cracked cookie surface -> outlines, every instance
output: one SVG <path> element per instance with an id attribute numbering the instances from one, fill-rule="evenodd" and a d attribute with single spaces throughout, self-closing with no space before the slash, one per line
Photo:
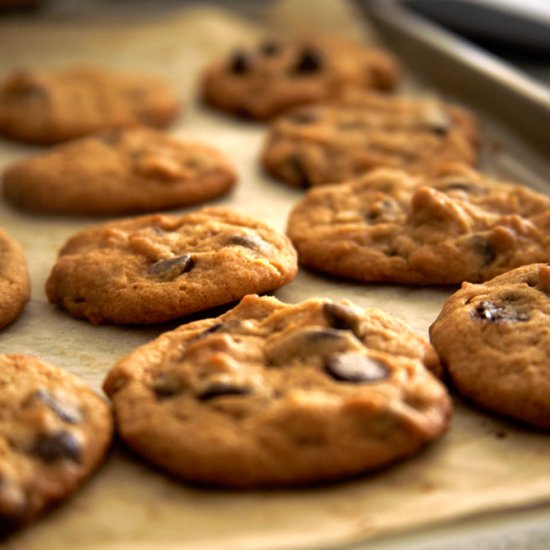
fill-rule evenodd
<path id="1" fill-rule="evenodd" d="M 30 297 L 30 283 L 26 260 L 24 252 L 21 246 L 7 232 L 0 228 L 0 330 L 15 321 L 22 311 Z"/>
<path id="2" fill-rule="evenodd" d="M 518 266 L 547 260 L 550 255 L 550 198 L 526 187 L 492 179 L 464 166 L 450 165 L 432 176 L 414 176 L 399 170 L 381 169 L 351 182 L 311 189 L 290 214 L 287 232 L 298 252 L 300 264 L 323 272 L 367 282 L 373 281 L 427 285 L 459 284 L 464 281 L 482 282 Z"/>
<path id="3" fill-rule="evenodd" d="M 74 375 L 42 362 L 34 357 L 19 355 L 0 355 L 0 401 L 1 405 L 0 426 L 0 531 L 7 531 L 28 522 L 51 506 L 65 499 L 79 487 L 100 464 L 111 441 L 113 424 L 110 406 Z"/>
<path id="4" fill-rule="evenodd" d="M 109 374 L 103 386 L 113 401 L 118 432 L 126 443 L 146 459 L 177 477 L 202 483 L 242 488 L 294 485 L 341 478 L 374 469 L 418 452 L 426 443 L 442 435 L 447 426 L 452 406 L 445 388 L 428 369 L 438 373 L 439 359 L 426 340 L 411 332 L 401 321 L 376 309 L 363 310 L 344 300 L 313 299 L 290 306 L 270 297 L 246 296 L 238 306 L 219 317 L 191 323 L 166 333 L 122 359 Z"/>
<path id="5" fill-rule="evenodd" d="M 379 48 L 366 47 L 346 40 L 329 38 L 322 39 L 311 38 L 291 40 L 266 40 L 255 48 L 235 50 L 230 56 L 214 63 L 205 70 L 202 82 L 202 96 L 206 103 L 221 110 L 243 117 L 263 120 L 268 119 L 288 108 L 329 98 L 339 94 L 344 89 L 351 86 L 366 89 L 391 90 L 397 82 L 398 72 L 397 64 L 390 54 Z"/>
<path id="6" fill-rule="evenodd" d="M 473 164 L 477 158 L 478 134 L 477 121 L 463 109 L 432 99 L 420 99 L 384 96 L 378 94 L 349 91 L 337 100 L 328 103 L 301 107 L 283 114 L 272 123 L 262 157 L 263 167 L 274 177 L 295 186 L 304 188 L 347 180 L 380 167 L 400 168 L 421 173 L 451 161 Z"/>
<path id="7" fill-rule="evenodd" d="M 273 290 L 293 280 L 297 272 L 296 253 L 287 237 L 255 219 L 224 208 L 206 208 L 184 215 L 149 215 L 90 227 L 70 238 L 63 248 L 47 282 L 46 289 L 50 302 L 61 306 L 74 316 L 84 318 L 96 324 L 156 323 L 166 321 L 240 299 L 246 294 Z"/>
<path id="8" fill-rule="evenodd" d="M 143 124 L 154 127 L 165 127 L 174 120 L 180 108 L 178 100 L 168 85 L 161 79 L 153 76 L 120 72 L 96 67 L 75 67 L 58 71 L 34 70 L 18 70 L 9 75 L 0 86 L 0 135 L 19 141 L 38 144 L 51 144 L 77 138 L 103 130 Z"/>
<path id="9" fill-rule="evenodd" d="M 550 265 L 538 263 L 517 268 L 482 284 L 466 284 L 446 301 L 440 314 L 430 329 L 431 340 L 440 355 L 444 367 L 458 392 L 487 409 L 544 429 L 550 428 L 550 370 L 548 362 L 550 347 Z"/>
<path id="10" fill-rule="evenodd" d="M 33 212 L 80 214 L 114 214 L 147 212 L 186 206 L 212 199 L 228 191 L 235 184 L 236 174 L 229 162 L 213 148 L 193 142 L 186 142 L 162 132 L 144 128 L 111 131 L 58 146 L 48 151 L 23 160 L 7 168 L 3 178 L 3 193 L 7 200 L 21 209 Z"/>

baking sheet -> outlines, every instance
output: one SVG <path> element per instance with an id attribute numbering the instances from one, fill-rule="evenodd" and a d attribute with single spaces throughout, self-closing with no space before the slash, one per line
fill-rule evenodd
<path id="1" fill-rule="evenodd" d="M 550 501 L 549 438 L 497 420 L 458 403 L 449 435 L 414 459 L 373 474 L 345 482 L 298 490 L 243 492 L 205 490 L 175 481 L 149 468 L 118 445 L 97 475 L 67 504 L 11 539 L 6 547 L 31 549 L 96 548 L 281 548 L 337 546 L 474 515 L 528 507 Z M 94 62 L 127 69 L 142 69 L 165 76 L 179 89 L 188 106 L 172 130 L 177 135 L 202 140 L 220 148 L 236 163 L 241 183 L 232 195 L 217 202 L 262 219 L 283 231 L 290 207 L 302 194 L 263 176 L 257 161 L 266 131 L 261 125 L 240 122 L 204 109 L 192 99 L 197 72 L 208 59 L 234 45 L 256 38 L 262 29 L 227 12 L 209 8 L 195 8 L 154 18 L 132 13 L 121 19 L 49 19 L 31 22 L 8 19 L 0 22 L 0 75 L 18 65 L 58 67 L 77 62 Z M 0 353 L 31 353 L 84 377 L 96 390 L 117 359 L 178 323 L 146 328 L 92 326 L 48 305 L 43 288 L 57 251 L 69 235 L 99 218 L 43 217 L 19 213 L 0 202 L 0 224 L 21 242 L 27 252 L 32 283 L 32 299 L 19 321 L 0 334 Z M 296 281 L 274 293 L 283 301 L 294 302 L 313 296 L 346 297 L 363 306 L 378 306 L 402 318 L 424 336 L 451 290 L 356 284 L 333 280 L 301 270 Z M 524 158 L 492 144 L 484 152 L 484 166 L 492 172 L 513 176 L 539 188 L 545 184 Z M 325 1 L 317 3 L 312 23 L 363 33 L 344 2 Z M 306 5 L 298 0 L 281 0 L 269 15 L 278 29 L 304 25 Z M 0 169 L 37 149 L 0 142 Z M 493 126 L 488 126 L 492 137 L 508 143 Z"/>

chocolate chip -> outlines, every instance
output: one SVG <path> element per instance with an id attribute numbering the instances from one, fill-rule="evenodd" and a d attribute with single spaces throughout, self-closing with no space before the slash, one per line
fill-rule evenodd
<path id="1" fill-rule="evenodd" d="M 194 266 L 195 262 L 189 253 L 172 258 L 159 260 L 150 266 L 147 272 L 149 276 L 164 281 L 168 281 L 173 280 L 185 273 L 190 271 Z"/>
<path id="2" fill-rule="evenodd" d="M 199 393 L 198 398 L 203 401 L 204 401 L 224 396 L 238 396 L 250 393 L 250 388 L 221 381 L 214 381 Z"/>
<path id="3" fill-rule="evenodd" d="M 302 75 L 316 73 L 322 69 L 323 65 L 323 58 L 321 52 L 311 47 L 305 47 L 300 53 L 295 63 L 290 69 L 292 73 Z"/>
<path id="4" fill-rule="evenodd" d="M 229 237 L 227 241 L 227 245 L 234 245 L 244 247 L 246 248 L 263 252 L 271 252 L 271 246 L 258 236 L 254 235 L 234 235 Z"/>
<path id="5" fill-rule="evenodd" d="M 268 56 L 273 56 L 279 54 L 282 49 L 282 44 L 274 40 L 266 40 L 259 45 L 259 50 L 263 55 Z"/>
<path id="6" fill-rule="evenodd" d="M 228 68 L 230 72 L 237 75 L 241 75 L 246 73 L 250 71 L 251 67 L 250 59 L 247 53 L 241 50 L 238 50 L 234 52 L 229 61 Z"/>
<path id="7" fill-rule="evenodd" d="M 481 262 L 482 267 L 486 267 L 493 263 L 497 257 L 497 253 L 490 241 L 486 237 L 479 235 L 475 235 L 471 238 L 470 243 L 472 248 L 477 255 L 480 256 Z"/>
<path id="8" fill-rule="evenodd" d="M 389 369 L 381 363 L 370 358 L 363 353 L 357 352 L 350 352 L 331 356 L 325 361 L 325 370 L 331 377 L 338 381 L 357 383 L 371 383 L 380 381 L 388 378 L 389 374 Z"/>
<path id="9" fill-rule="evenodd" d="M 385 223 L 393 221 L 397 218 L 400 211 L 399 206 L 393 201 L 388 199 L 384 199 L 375 202 L 370 205 L 369 211 L 365 213 L 365 218 L 368 222 L 373 224 L 378 223 Z"/>
<path id="10" fill-rule="evenodd" d="M 501 306 L 489 301 L 482 301 L 471 311 L 471 316 L 475 319 L 491 322 L 527 322 L 530 318 L 529 313 L 520 311 L 515 307 L 511 306 Z"/>
<path id="11" fill-rule="evenodd" d="M 295 181 L 299 186 L 303 188 L 307 188 L 311 187 L 312 183 L 305 167 L 302 159 L 298 154 L 294 154 L 289 157 L 287 162 L 291 170 L 295 177 Z"/>
<path id="12" fill-rule="evenodd" d="M 70 432 L 65 430 L 60 430 L 55 432 L 37 435 L 30 449 L 30 453 L 36 456 L 45 462 L 50 463 L 66 459 L 76 462 L 80 462 L 81 456 L 81 447 L 79 442 L 75 436 Z"/>
<path id="13" fill-rule="evenodd" d="M 54 397 L 51 393 L 46 390 L 41 388 L 32 394 L 25 403 L 25 406 L 30 406 L 37 401 L 41 402 L 57 415 L 62 421 L 72 424 L 79 424 L 82 420 L 82 415 L 75 405 L 61 402 L 58 398 Z"/>
<path id="14" fill-rule="evenodd" d="M 159 373 L 153 381 L 151 388 L 159 400 L 170 398 L 182 392 L 184 388 L 183 383 L 178 379 L 165 373 Z"/>
<path id="15" fill-rule="evenodd" d="M 356 331 L 360 322 L 360 319 L 355 311 L 350 306 L 331 302 L 324 302 L 322 309 L 323 313 L 329 325 L 335 329 Z"/>

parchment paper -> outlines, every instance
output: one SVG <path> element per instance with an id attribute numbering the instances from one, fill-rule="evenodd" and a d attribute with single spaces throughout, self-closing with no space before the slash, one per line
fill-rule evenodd
<path id="1" fill-rule="evenodd" d="M 203 489 L 175 481 L 147 467 L 117 444 L 103 468 L 72 500 L 7 542 L 9 548 L 41 549 L 86 548 L 271 548 L 339 545 L 446 520 L 451 521 L 475 514 L 530 506 L 550 500 L 549 437 L 495 419 L 457 402 L 452 428 L 446 437 L 412 460 L 351 481 L 301 490 L 239 493 Z M 125 18 L 107 20 L 99 14 L 93 19 L 48 19 L 31 22 L 9 19 L 0 22 L 0 75 L 18 65 L 58 67 L 78 62 L 96 62 L 126 69 L 143 69 L 166 76 L 180 91 L 188 106 L 172 131 L 183 137 L 200 139 L 220 148 L 234 160 L 240 175 L 239 188 L 230 196 L 218 202 L 263 219 L 284 231 L 287 214 L 301 193 L 263 176 L 256 160 L 266 131 L 261 125 L 238 122 L 200 107 L 192 98 L 197 72 L 208 59 L 233 46 L 256 38 L 262 29 L 221 10 L 199 8 L 146 19 L 131 13 Z M 31 353 L 84 377 L 96 390 L 117 359 L 178 323 L 146 328 L 94 327 L 48 305 L 43 287 L 58 250 L 69 235 L 98 218 L 31 217 L 0 203 L 0 224 L 25 246 L 32 280 L 32 299 L 19 321 L 0 334 L 0 353 Z M 324 278 L 302 270 L 295 282 L 275 293 L 282 301 L 293 302 L 313 296 L 346 297 L 363 306 L 378 306 L 406 320 L 412 328 L 424 335 L 452 289 L 428 289 L 356 284 Z M 310 17 L 303 17 L 309 3 L 287 0 L 280 2 L 271 15 L 275 29 L 293 29 L 307 21 L 318 29 L 347 30 L 355 36 L 364 36 L 363 28 L 341 2 L 318 2 Z M 506 151 L 497 160 L 525 181 L 541 184 L 536 174 Z M 0 168 L 37 150 L 6 142 L 0 142 Z M 494 155 L 484 166 L 494 171 Z"/>

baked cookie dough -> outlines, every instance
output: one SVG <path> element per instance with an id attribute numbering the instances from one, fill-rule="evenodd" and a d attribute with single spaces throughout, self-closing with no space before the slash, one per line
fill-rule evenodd
<path id="1" fill-rule="evenodd" d="M 449 298 L 430 330 L 431 339 L 454 386 L 460 394 L 487 409 L 543 429 L 550 429 L 550 368 L 548 359 L 550 352 L 550 265 L 539 263 L 517 268 L 482 284 L 463 284 L 461 289 Z"/>
<path id="2" fill-rule="evenodd" d="M 479 139 L 477 122 L 466 110 L 436 100 L 385 96 L 379 94 L 350 91 L 337 100 L 322 104 L 300 107 L 282 115 L 272 123 L 262 157 L 263 167 L 274 177 L 297 187 L 306 188 L 319 185 L 344 181 L 380 167 L 391 167 L 421 173 L 452 161 L 475 164 Z"/>
<path id="3" fill-rule="evenodd" d="M 0 135 L 9 139 L 36 144 L 51 144 L 76 138 L 103 130 L 142 124 L 154 127 L 165 127 L 173 121 L 180 108 L 179 101 L 169 86 L 161 79 L 153 76 L 120 72 L 103 68 L 85 67 L 80 66 L 58 71 L 40 70 L 15 70 L 0 85 Z"/>
<path id="4" fill-rule="evenodd" d="M 523 186 L 492 179 L 466 166 L 453 165 L 442 169 L 436 175 L 412 175 L 396 169 L 380 169 L 351 182 L 311 189 L 292 211 L 288 223 L 288 234 L 296 248 L 302 265 L 327 273 L 366 282 L 374 281 L 421 285 L 459 284 L 463 281 L 481 282 L 518 266 L 550 259 L 550 198 Z"/>
<path id="5" fill-rule="evenodd" d="M 84 318 L 95 324 L 143 324 L 163 322 L 216 306 L 238 300 L 248 293 L 261 293 L 275 289 L 293 280 L 297 272 L 296 252 L 287 238 L 262 222 L 225 208 L 207 208 L 180 216 L 158 215 L 145 216 L 93 226 L 76 234 L 62 248 L 47 282 L 46 291 L 51 303 L 59 305 L 75 317 Z"/>
<path id="6" fill-rule="evenodd" d="M 445 388 L 428 369 L 438 371 L 438 357 L 424 339 L 414 334 L 400 321 L 376 309 L 363 310 L 346 301 L 335 302 L 325 299 L 314 299 L 288 306 L 271 297 L 245 296 L 238 306 L 220 317 L 193 322 L 166 333 L 122 359 L 109 374 L 103 387 L 113 401 L 117 428 L 122 439 L 141 456 L 175 476 L 200 483 L 239 488 L 283 486 L 337 479 L 365 472 L 417 453 L 426 443 L 441 436 L 449 422 L 451 403 Z"/>
<path id="7" fill-rule="evenodd" d="M 51 506 L 64 500 L 78 488 L 98 467 L 106 452 L 112 437 L 112 416 L 110 406 L 74 375 L 42 362 L 34 357 L 19 355 L 0 355 L 0 405 L 2 412 L 0 419 L 0 532 L 7 532 L 31 520 Z"/>
<path id="8" fill-rule="evenodd" d="M 24 252 L 21 246 L 7 232 L 0 228 L 0 330 L 16 320 L 30 298 L 30 283 L 26 260 Z"/>
<path id="9" fill-rule="evenodd" d="M 265 120 L 291 107 L 333 97 L 348 87 L 386 91 L 395 87 L 398 76 L 397 63 L 389 53 L 379 48 L 366 47 L 343 39 L 327 38 L 266 40 L 253 49 L 238 49 L 226 58 L 217 61 L 207 68 L 202 78 L 202 98 L 211 106 L 241 117 Z"/>
<path id="10" fill-rule="evenodd" d="M 212 199 L 225 193 L 235 184 L 236 176 L 234 168 L 218 151 L 205 145 L 184 141 L 159 131 L 145 128 L 133 128 L 110 131 L 70 142 L 18 162 L 7 169 L 3 179 L 3 194 L 8 201 L 21 209 L 33 212 L 64 214 L 121 214 L 163 210 L 191 205 Z"/>

